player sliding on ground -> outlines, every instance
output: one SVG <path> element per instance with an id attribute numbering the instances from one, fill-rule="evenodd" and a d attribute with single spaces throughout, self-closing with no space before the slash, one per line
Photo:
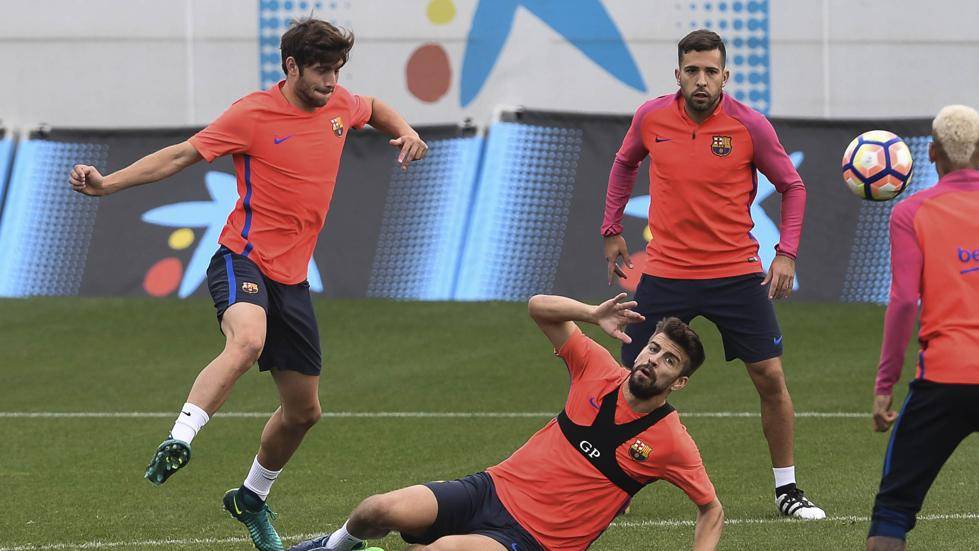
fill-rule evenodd
<path id="1" fill-rule="evenodd" d="M 270 521 L 275 517 L 265 502 L 273 482 L 321 414 L 318 392 L 321 367 L 320 339 L 306 276 L 318 235 L 327 214 L 348 129 L 368 124 L 394 137 L 390 143 L 400 150 L 398 160 L 403 168 L 425 156 L 428 147 L 398 113 L 378 99 L 352 94 L 336 83 L 353 45 L 353 35 L 320 20 L 308 19 L 296 22 L 281 38 L 282 67 L 287 78 L 276 85 L 238 100 L 209 126 L 185 142 L 160 150 L 105 178 L 92 166 L 76 165 L 69 178 L 73 190 L 95 197 L 167 178 L 204 158 L 209 162 L 231 153 L 237 175 L 239 198 L 220 237 L 218 249 L 207 272 L 208 285 L 226 341 L 224 351 L 200 372 L 169 436 L 159 446 L 145 472 L 145 478 L 158 486 L 190 461 L 192 440 L 227 398 L 234 383 L 257 361 L 262 371 L 271 371 L 281 404 L 265 425 L 257 455 L 242 486 L 225 494 L 223 502 L 230 515 L 245 524 L 256 547 L 263 551 L 281 551 L 282 544 Z"/>
<path id="2" fill-rule="evenodd" d="M 962 440 L 979 429 L 979 169 L 979 114 L 972 108 L 956 104 L 942 109 L 933 122 L 933 140 L 928 150 L 940 179 L 935 186 L 915 194 L 894 206 L 890 221 L 892 280 L 889 304 L 885 314 L 883 338 L 873 406 L 875 429 L 884 433 L 894 424 L 884 463 L 882 478 L 872 513 L 867 545 L 870 551 L 899 551 L 905 549 L 906 534 L 915 526 L 924 498 L 945 462 Z M 908 342 L 914 329 L 920 298 L 920 322 L 917 372 L 899 416 L 891 410 L 893 387 L 900 377 Z M 937 540 L 929 548 L 943 548 Z"/>
<path id="3" fill-rule="evenodd" d="M 534 296 L 528 310 L 569 370 L 571 386 L 564 410 L 505 461 L 482 472 L 458 480 L 418 485 L 367 498 L 353 511 L 348 521 L 334 533 L 295 545 L 290 551 L 346 551 L 365 548 L 364 540 L 381 538 L 397 530 L 413 550 L 487 551 L 585 550 L 598 538 L 639 489 L 661 478 L 681 488 L 698 507 L 694 544 L 696 550 L 714 550 L 723 529 L 723 513 L 696 446 L 667 398 L 687 385 L 691 375 L 704 361 L 704 350 L 696 333 L 675 317 L 660 321 L 630 370 L 621 367 L 607 350 L 583 334 L 574 322 L 593 323 L 624 343 L 630 340 L 622 331 L 624 324 L 642 322 L 644 318 L 632 310 L 636 302 L 620 302 L 625 293 L 594 307 L 560 296 Z"/>
<path id="4" fill-rule="evenodd" d="M 723 40 L 713 32 L 698 29 L 678 42 L 678 68 L 674 71 L 679 92 L 648 101 L 638 108 L 610 172 L 602 229 L 609 284 L 615 274 L 626 276 L 616 264 L 620 256 L 633 267 L 620 224 L 642 161 L 649 156 L 649 227 L 651 234 L 642 275 L 635 292 L 637 311 L 648 319 L 627 329 L 634 342 L 621 346 L 622 363 L 629 367 L 660 318 L 673 315 L 688 323 L 699 315 L 711 320 L 720 330 L 727 360 L 741 359 L 761 399 L 761 421 L 769 448 L 775 482 L 775 502 L 780 514 L 802 519 L 824 519 L 824 511 L 812 503 L 796 485 L 794 461 L 794 410 L 782 370 L 782 336 L 771 300 L 791 294 L 806 199 L 805 187 L 767 118 L 722 91 L 729 77 Z M 751 205 L 757 188 L 756 168 L 766 175 L 782 196 L 780 241 L 767 276 L 762 269 L 757 242 L 752 235 Z"/>

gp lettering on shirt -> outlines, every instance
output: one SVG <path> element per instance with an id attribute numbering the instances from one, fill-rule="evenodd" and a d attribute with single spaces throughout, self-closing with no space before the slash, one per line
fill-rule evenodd
<path id="1" fill-rule="evenodd" d="M 584 440 L 579 443 L 579 447 L 588 457 L 593 458 L 598 458 L 601 454 L 599 450 L 594 447 L 591 443 L 586 440 Z"/>

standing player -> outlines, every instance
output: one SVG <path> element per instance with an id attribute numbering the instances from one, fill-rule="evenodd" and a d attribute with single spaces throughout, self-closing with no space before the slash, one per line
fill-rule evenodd
<path id="1" fill-rule="evenodd" d="M 390 143 L 401 150 L 398 159 L 403 169 L 426 154 L 427 146 L 397 112 L 376 98 L 354 95 L 336 83 L 354 41 L 353 35 L 326 22 L 310 18 L 295 22 L 281 38 L 282 66 L 287 78 L 267 90 L 253 93 L 232 104 L 217 120 L 187 141 L 160 150 L 105 178 L 92 166 L 76 165 L 69 178 L 73 190 L 92 196 L 106 195 L 134 186 L 162 180 L 205 158 L 208 162 L 231 153 L 237 175 L 239 199 L 219 239 L 220 246 L 208 269 L 208 285 L 226 341 L 225 348 L 198 376 L 168 438 L 159 446 L 144 474 L 149 481 L 159 486 L 191 459 L 191 441 L 225 401 L 237 379 L 257 361 L 262 371 L 271 371 L 281 403 L 264 428 L 259 451 L 242 486 L 225 494 L 223 504 L 232 516 L 245 524 L 256 547 L 264 551 L 282 550 L 282 544 L 271 523 L 273 515 L 265 502 L 273 482 L 321 414 L 318 391 L 321 362 L 320 340 L 306 277 L 308 265 L 328 210 L 347 130 L 368 124 L 395 137 Z"/>
<path id="2" fill-rule="evenodd" d="M 979 429 L 979 240 L 979 114 L 973 108 L 957 105 L 943 108 L 933 122 L 933 139 L 928 152 L 940 178 L 937 185 L 910 197 L 895 206 L 890 219 L 892 279 L 889 304 L 886 311 L 880 361 L 876 380 L 873 418 L 876 430 L 884 433 L 895 423 L 887 450 L 880 487 L 874 505 L 867 548 L 875 551 L 904 550 L 906 533 L 913 528 L 925 496 L 946 460 L 965 437 Z M 893 386 L 900 377 L 906 347 L 913 330 L 919 299 L 921 304 L 917 373 L 899 416 L 891 410 Z"/>
<path id="3" fill-rule="evenodd" d="M 687 322 L 701 314 L 716 324 L 721 333 L 727 360 L 742 359 L 761 399 L 762 424 L 774 468 L 776 504 L 781 514 L 804 519 L 824 519 L 825 513 L 810 502 L 796 485 L 793 452 L 794 412 L 781 365 L 782 337 L 771 300 L 788 296 L 792 289 L 806 197 L 805 187 L 766 117 L 722 93 L 728 78 L 723 40 L 713 32 L 699 30 L 690 33 L 678 43 L 679 68 L 675 72 L 680 91 L 648 101 L 638 109 L 610 172 L 602 231 L 610 285 L 614 274 L 625 277 L 617 263 L 620 256 L 632 267 L 621 224 L 624 208 L 631 194 L 640 163 L 647 155 L 651 158 L 649 225 L 653 237 L 648 244 L 646 266 L 636 291 L 637 309 L 648 320 L 627 329 L 633 343 L 622 345 L 622 364 L 630 366 L 659 319 L 674 315 Z M 750 207 L 756 191 L 756 169 L 761 170 L 782 194 L 781 240 L 767 277 L 763 273 L 756 240 L 751 235 Z"/>
<path id="4" fill-rule="evenodd" d="M 347 551 L 364 548 L 363 540 L 381 538 L 391 531 L 399 531 L 407 542 L 421 545 L 412 550 L 467 551 L 500 551 L 585 550 L 600 536 L 635 493 L 659 478 L 680 487 L 698 507 L 693 549 L 714 550 L 723 530 L 723 511 L 701 461 L 699 451 L 667 399 L 670 393 L 682 389 L 705 358 L 698 335 L 675 317 L 661 321 L 640 353 L 631 371 L 622 368 L 607 350 L 581 332 L 574 321 L 593 323 L 613 337 L 630 342 L 621 329 L 624 324 L 643 321 L 643 317 L 630 310 L 636 302 L 619 303 L 627 295 L 623 294 L 594 307 L 564 297 L 539 295 L 531 298 L 528 310 L 566 365 L 572 381 L 565 409 L 505 461 L 482 472 L 459 480 L 418 485 L 367 498 L 355 509 L 344 526 L 332 534 L 296 545 L 290 551 Z"/>

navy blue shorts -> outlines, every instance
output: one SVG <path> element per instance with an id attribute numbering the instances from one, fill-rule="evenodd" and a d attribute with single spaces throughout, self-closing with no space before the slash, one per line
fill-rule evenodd
<path id="1" fill-rule="evenodd" d="M 942 467 L 955 449 L 968 435 L 979 431 L 979 384 L 945 384 L 916 379 L 910 385 L 910 390 L 900 414 L 893 427 L 884 462 L 881 484 L 874 504 L 869 535 L 905 539 L 906 533 L 912 529 L 927 493 Z"/>
<path id="2" fill-rule="evenodd" d="M 783 349 L 781 332 L 772 303 L 768 296 L 768 287 L 760 285 L 765 275 L 757 273 L 724 278 L 698 280 L 661 278 L 644 274 L 639 282 L 634 298 L 638 303 L 636 310 L 647 318 L 644 323 L 628 325 L 625 331 L 632 339 L 632 344 L 623 344 L 621 353 L 624 366 L 631 367 L 635 359 L 648 342 L 658 322 L 666 317 L 674 316 L 689 324 L 694 317 L 703 316 L 716 325 L 722 337 L 726 360 L 740 359 L 748 364 L 781 356 Z"/>
<path id="3" fill-rule="evenodd" d="M 320 375 L 322 360 L 319 333 L 307 281 L 290 286 L 266 278 L 252 260 L 221 246 L 212 258 L 207 273 L 207 284 L 216 308 L 219 324 L 227 308 L 238 302 L 245 302 L 261 306 L 267 313 L 266 339 L 258 362 L 261 372 L 273 369 L 295 371 L 308 375 Z"/>
<path id="4" fill-rule="evenodd" d="M 402 537 L 407 543 L 429 545 L 444 536 L 477 534 L 491 538 L 501 544 L 509 551 L 544 551 L 543 547 L 507 511 L 498 497 L 491 477 L 484 471 L 457 480 L 437 482 L 425 484 L 435 495 L 438 505 L 438 512 L 436 520 L 423 534 L 415 535 L 401 533 Z"/>

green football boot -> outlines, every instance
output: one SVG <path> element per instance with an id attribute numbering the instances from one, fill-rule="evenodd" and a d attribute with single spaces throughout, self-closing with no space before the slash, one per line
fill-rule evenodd
<path id="1" fill-rule="evenodd" d="M 189 443 L 174 439 L 170 436 L 160 444 L 145 472 L 144 477 L 156 486 L 161 485 L 178 470 L 184 467 L 189 463 L 191 456 L 191 447 Z"/>
<path id="2" fill-rule="evenodd" d="M 245 525 L 256 548 L 261 551 L 284 551 L 283 545 L 279 536 L 271 523 L 278 517 L 264 502 L 260 511 L 250 511 L 238 502 L 237 497 L 239 489 L 235 488 L 225 493 L 222 500 L 224 508 L 232 517 Z"/>

